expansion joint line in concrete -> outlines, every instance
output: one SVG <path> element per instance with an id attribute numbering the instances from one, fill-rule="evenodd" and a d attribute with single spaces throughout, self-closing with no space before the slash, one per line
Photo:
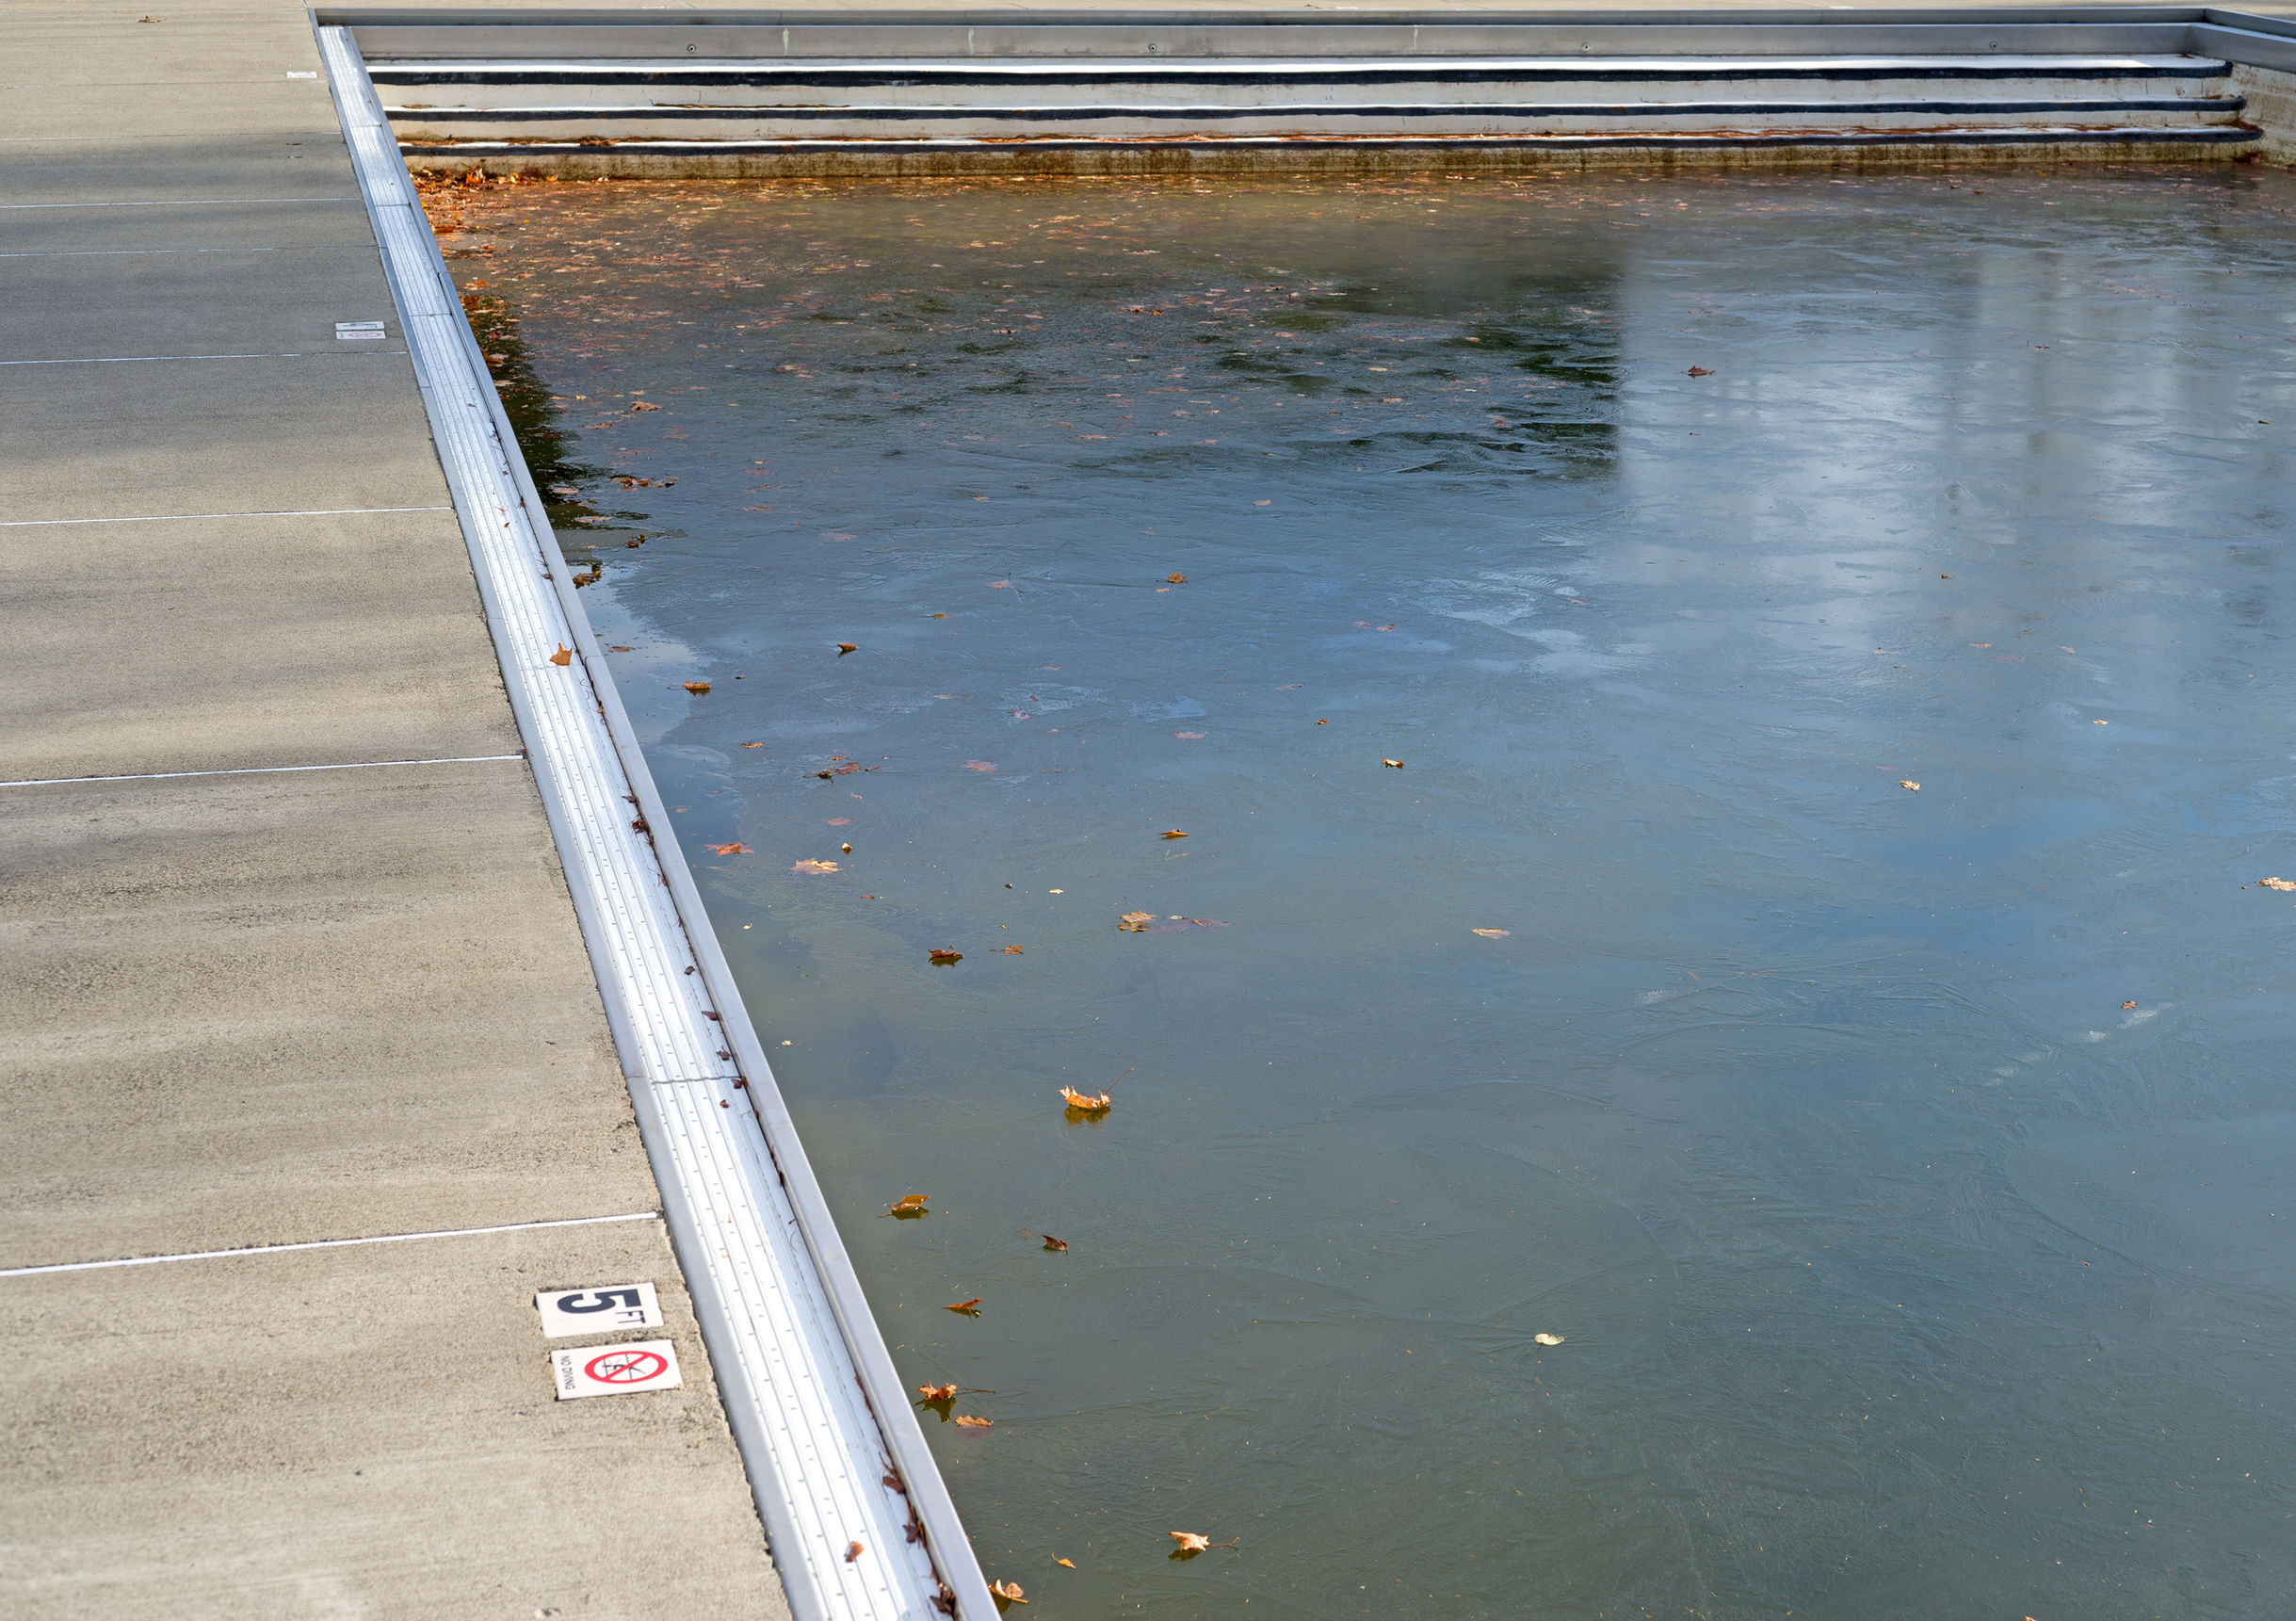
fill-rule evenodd
<path id="1" fill-rule="evenodd" d="M 798 1621 L 928 1621 L 946 1596 L 960 1621 L 988 1621 L 997 1613 L 747 1016 L 558 544 L 348 28 L 317 24 L 319 44 L 504 673 L 623 1061 L 637 1114 L 723 1402 Z"/>
<path id="2" fill-rule="evenodd" d="M 352 509 L 301 510 L 267 510 L 251 511 L 136 515 L 109 517 L 62 518 L 40 520 L 16 520 L 0 522 L 0 527 L 61 526 L 245 519 L 263 517 L 306 517 L 402 513 L 454 511 L 451 506 L 434 505 Z"/>
<path id="3" fill-rule="evenodd" d="M 46 1264 L 0 1270 L 0 1278 L 137 1267 L 451 1238 L 475 1237 L 660 1219 L 661 1211 L 644 1211 L 611 1215 L 501 1224 L 471 1228 L 425 1231 L 245 1247 L 222 1250 Z"/>
<path id="4" fill-rule="evenodd" d="M 278 358 L 371 358 L 376 355 L 404 355 L 405 349 L 379 349 L 362 346 L 354 349 L 340 351 L 296 351 L 180 355 L 87 357 L 72 357 L 0 361 L 0 366 L 16 366 L 260 360 Z"/>
<path id="5" fill-rule="evenodd" d="M 170 780 L 255 774 L 272 774 L 501 762 L 525 759 L 525 753 L 504 754 L 215 769 L 211 770 L 0 781 L 0 788 L 49 786 L 118 782 Z"/>

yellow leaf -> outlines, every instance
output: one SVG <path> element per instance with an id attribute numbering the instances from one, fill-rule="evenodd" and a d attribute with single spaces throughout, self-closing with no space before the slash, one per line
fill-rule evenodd
<path id="1" fill-rule="evenodd" d="M 974 1297 L 968 1300 L 948 1305 L 945 1309 L 962 1314 L 977 1316 L 980 1315 L 978 1309 L 981 1297 Z"/>
<path id="2" fill-rule="evenodd" d="M 1188 576 L 1183 573 L 1173 573 L 1167 575 L 1168 584 L 1174 585 L 1187 583 Z"/>
<path id="3" fill-rule="evenodd" d="M 795 873 L 816 875 L 835 873 L 840 869 L 837 862 L 809 859 L 800 860 L 793 864 L 791 870 Z"/>
<path id="4" fill-rule="evenodd" d="M 1168 830 L 1161 835 L 1162 838 L 1168 840 L 1183 839 L 1189 835 L 1181 830 Z"/>
<path id="5" fill-rule="evenodd" d="M 1058 1091 L 1070 1109 L 1087 1113 L 1104 1113 L 1112 1107 L 1112 1097 L 1108 1092 L 1096 1095 L 1084 1094 L 1063 1084 Z"/>
<path id="6" fill-rule="evenodd" d="M 1075 1567 L 1071 1560 L 1063 1557 L 1057 1559 L 1056 1563 L 1064 1567 L 1075 1569 Z"/>
<path id="7" fill-rule="evenodd" d="M 993 1428 L 993 1420 L 985 1417 L 967 1415 L 958 1415 L 953 1420 L 959 1427 L 980 1429 Z"/>
<path id="8" fill-rule="evenodd" d="M 685 689 L 691 693 L 698 694 L 707 693 L 710 689 L 710 683 L 706 681 L 688 681 L 684 684 Z"/>
<path id="9" fill-rule="evenodd" d="M 928 1213 L 926 1208 L 930 1195 L 910 1194 L 900 1198 L 888 1208 L 887 1214 L 897 1216 Z"/>
<path id="10" fill-rule="evenodd" d="M 1178 1531 L 1172 1531 L 1168 1534 L 1179 1544 L 1179 1551 L 1190 1554 L 1205 1551 L 1210 1547 L 1207 1535 Z"/>
<path id="11" fill-rule="evenodd" d="M 738 853 L 751 853 L 754 851 L 744 843 L 736 841 L 731 843 L 706 845 L 708 849 L 720 855 L 729 855 Z"/>
<path id="12" fill-rule="evenodd" d="M 953 1383 L 923 1386 L 918 1387 L 919 1393 L 927 1402 L 946 1402 L 953 1400 L 958 1388 Z"/>
<path id="13" fill-rule="evenodd" d="M 1024 1590 L 1016 1583 L 1001 1580 L 991 1583 L 990 1592 L 997 1598 L 1005 1602 L 1025 1604 L 1028 1601 L 1023 1596 Z"/>

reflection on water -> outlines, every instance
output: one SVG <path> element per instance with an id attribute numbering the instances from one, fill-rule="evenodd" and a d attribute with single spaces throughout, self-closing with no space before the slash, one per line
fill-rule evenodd
<path id="1" fill-rule="evenodd" d="M 2296 404 L 2296 187 L 2234 170 L 1374 183 L 529 186 L 468 200 L 465 281 L 506 300 L 572 441 L 599 525 L 597 613 L 736 968 L 901 1368 L 994 1428 L 927 1420 L 986 1564 L 1052 1614 L 1835 1617 L 2276 1616 L 2295 1594 L 2287 1349 L 2296 1323 L 2296 1113 L 2284 1058 L 2296 900 L 2256 881 L 2296 871 L 2291 665 L 2280 614 Z M 1105 1118 L 1069 1116 L 1056 1092 L 1124 1077 Z M 1174 1529 L 1235 1546 L 1173 1562 Z M 921 1191 L 930 1218 L 877 1219 Z"/>

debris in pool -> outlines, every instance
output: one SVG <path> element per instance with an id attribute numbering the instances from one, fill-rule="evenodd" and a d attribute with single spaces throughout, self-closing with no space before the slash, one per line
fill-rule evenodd
<path id="1" fill-rule="evenodd" d="M 981 1297 L 973 1298 L 947 1305 L 945 1309 L 954 1312 L 977 1317 L 980 1314 L 978 1310 Z"/>
<path id="2" fill-rule="evenodd" d="M 752 848 L 741 842 L 736 841 L 721 844 L 712 844 L 705 847 L 720 856 L 741 853 L 753 853 Z"/>
<path id="3" fill-rule="evenodd" d="M 2274 876 L 2265 878 L 2259 881 L 2261 886 L 2279 891 L 2296 891 L 2296 883 Z"/>
<path id="4" fill-rule="evenodd" d="M 2121 1004 L 2123 1011 L 2133 1010 L 2139 1005 L 2135 1000 L 2129 1000 Z"/>
<path id="5" fill-rule="evenodd" d="M 634 651 L 633 646 L 617 644 L 609 644 L 608 651 L 617 652 L 625 652 Z"/>
<path id="6" fill-rule="evenodd" d="M 1169 840 L 1184 839 L 1189 835 L 1181 830 L 1166 830 L 1161 835 L 1162 839 Z"/>
<path id="7" fill-rule="evenodd" d="M 841 657 L 858 649 L 857 644 L 847 642 L 840 642 L 835 644 L 837 648 L 837 657 Z"/>
<path id="8" fill-rule="evenodd" d="M 963 769 L 985 773 L 994 773 L 996 770 L 994 763 L 982 760 L 969 760 L 963 763 Z"/>
<path id="9" fill-rule="evenodd" d="M 1487 938 L 1500 938 L 1509 937 L 1511 931 L 1492 928 L 1475 928 L 1471 930 L 1474 934 Z"/>
<path id="10" fill-rule="evenodd" d="M 984 1429 L 993 1427 L 993 1420 L 985 1417 L 971 1415 L 959 1415 L 952 1420 L 958 1425 L 964 1428 Z"/>
<path id="11" fill-rule="evenodd" d="M 1028 1602 L 1023 1596 L 1024 1591 L 1017 1583 L 1002 1580 L 990 1583 L 990 1591 L 994 1597 L 1004 1602 L 1025 1604 Z"/>
<path id="12" fill-rule="evenodd" d="M 853 847 L 849 843 L 844 843 L 840 845 L 842 853 L 849 854 L 852 852 Z"/>
<path id="13" fill-rule="evenodd" d="M 1207 734 L 1201 732 L 1184 731 L 1173 734 L 1176 738 L 1190 740 L 1198 740 L 1204 738 Z"/>
<path id="14" fill-rule="evenodd" d="M 793 864 L 791 869 L 793 873 L 810 875 L 833 874 L 839 870 L 839 863 L 808 858 L 802 858 Z"/>
<path id="15" fill-rule="evenodd" d="M 1013 944 L 1001 948 L 1002 954 L 1009 954 L 1019 955 L 1024 954 L 1024 948 L 1021 945 Z"/>
<path id="16" fill-rule="evenodd" d="M 685 688 L 689 693 L 700 694 L 706 694 L 711 689 L 711 684 L 706 681 L 688 681 L 683 684 Z"/>
<path id="17" fill-rule="evenodd" d="M 885 1214 L 899 1219 L 910 1219 L 930 1214 L 926 1207 L 930 1195 L 917 1194 L 903 1195 L 887 1208 Z"/>
<path id="18" fill-rule="evenodd" d="M 1382 765 L 1387 768 L 1399 769 L 1404 769 L 1404 762 L 1399 759 L 1382 757 Z"/>
<path id="19" fill-rule="evenodd" d="M 1168 584 L 1176 585 L 1187 583 L 1189 576 L 1183 573 L 1172 573 L 1166 575 Z"/>
<path id="20" fill-rule="evenodd" d="M 952 1383 L 916 1387 L 926 1403 L 945 1403 L 952 1401 L 958 1392 L 958 1387 Z"/>
<path id="21" fill-rule="evenodd" d="M 1694 378 L 1713 375 L 1713 371 L 1709 368 L 1693 365 L 1688 369 L 1688 376 Z"/>
<path id="22" fill-rule="evenodd" d="M 1046 1251 L 1066 1252 L 1069 1248 L 1068 1243 L 1049 1234 L 1032 1233 L 1028 1235 L 1042 1240 L 1043 1247 Z"/>
<path id="23" fill-rule="evenodd" d="M 1148 923 L 1154 920 L 1154 915 L 1144 912 L 1133 912 L 1124 915 L 1119 921 L 1120 932 L 1144 932 Z"/>
<path id="24" fill-rule="evenodd" d="M 1918 791 L 1921 785 L 1916 781 L 1906 779 L 1901 779 L 1899 784 L 1900 787 L 1912 791 Z"/>
<path id="25" fill-rule="evenodd" d="M 1096 1095 L 1084 1094 L 1064 1085 L 1058 1090 L 1068 1109 L 1086 1114 L 1105 1113 L 1112 1108 L 1112 1097 L 1108 1092 Z"/>
<path id="26" fill-rule="evenodd" d="M 746 749 L 757 749 L 765 746 L 761 739 L 756 741 L 746 741 L 741 746 Z"/>
<path id="27" fill-rule="evenodd" d="M 1534 1342 L 1539 1345 L 1547 1347 L 1558 1346 L 1565 1342 L 1565 1337 L 1544 1332 L 1534 1334 Z"/>
<path id="28" fill-rule="evenodd" d="M 944 948 L 929 948 L 929 961 L 933 965 L 941 966 L 953 965 L 962 960 L 962 953 Z"/>
<path id="29" fill-rule="evenodd" d="M 1056 1563 L 1059 1565 L 1073 1569 L 1075 1568 L 1072 1561 L 1064 1557 L 1056 1559 Z"/>

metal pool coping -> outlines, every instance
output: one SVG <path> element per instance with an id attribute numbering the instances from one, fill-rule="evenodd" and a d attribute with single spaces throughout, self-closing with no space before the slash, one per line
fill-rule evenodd
<path id="1" fill-rule="evenodd" d="M 800 1621 L 868 1621 L 953 1613 L 961 1621 L 989 1621 L 997 1612 L 752 1027 L 456 292 L 349 30 L 315 18 L 318 43 L 500 660 L 505 685 L 530 758 L 721 1396 L 792 1610 Z"/>

